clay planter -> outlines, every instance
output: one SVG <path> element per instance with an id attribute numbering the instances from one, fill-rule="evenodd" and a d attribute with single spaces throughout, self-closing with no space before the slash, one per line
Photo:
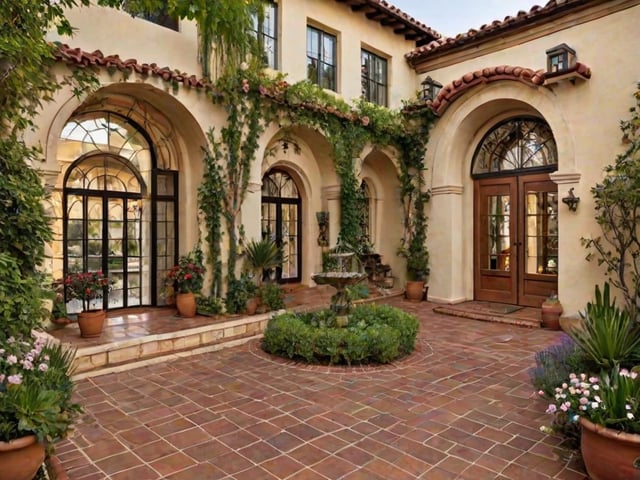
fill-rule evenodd
<path id="1" fill-rule="evenodd" d="M 580 422 L 582 428 L 581 439 L 581 452 L 590 480 L 626 480 L 640 478 L 640 464 L 637 468 L 634 464 L 640 456 L 640 435 L 622 432 L 617 430 L 609 429 L 593 423 L 586 419 L 581 417 Z"/>
<path id="2" fill-rule="evenodd" d="M 93 338 L 98 337 L 101 335 L 106 314 L 105 310 L 99 310 L 95 311 L 89 311 L 78 313 L 78 324 L 80 328 L 81 337 L 86 338 Z"/>
<path id="3" fill-rule="evenodd" d="M 406 284 L 405 295 L 408 300 L 414 302 L 419 302 L 423 300 L 424 295 L 424 291 L 425 281 L 407 281 Z"/>
<path id="4" fill-rule="evenodd" d="M 187 293 L 180 293 L 176 294 L 176 305 L 178 313 L 181 317 L 190 318 L 196 316 L 197 306 L 194 293 L 189 292 Z"/>
<path id="5" fill-rule="evenodd" d="M 548 303 L 544 302 L 541 306 L 541 313 L 542 327 L 553 330 L 560 330 L 560 316 L 563 311 L 562 305 L 558 302 L 552 303 Z"/>
<path id="6" fill-rule="evenodd" d="M 246 308 L 245 310 L 248 315 L 254 315 L 261 304 L 261 299 L 258 297 L 252 297 L 247 300 L 246 304 Z"/>
<path id="7" fill-rule="evenodd" d="M 0 442 L 0 480 L 32 480 L 38 470 L 43 464 L 45 456 L 44 444 L 37 442 L 36 435 L 30 435 L 7 442 Z"/>

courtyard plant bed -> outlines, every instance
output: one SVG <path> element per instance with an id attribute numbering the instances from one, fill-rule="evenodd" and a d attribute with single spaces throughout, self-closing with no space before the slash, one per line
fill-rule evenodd
<path id="1" fill-rule="evenodd" d="M 414 316 L 391 306 L 374 304 L 357 306 L 352 309 L 345 327 L 340 327 L 340 318 L 331 309 L 299 314 L 288 312 L 271 317 L 265 332 L 262 347 L 268 353 L 294 360 L 317 364 L 341 365 L 386 364 L 410 354 L 414 349 L 419 323 Z"/>

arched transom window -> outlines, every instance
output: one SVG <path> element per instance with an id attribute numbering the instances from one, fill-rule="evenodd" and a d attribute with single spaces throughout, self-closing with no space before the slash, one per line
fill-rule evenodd
<path id="1" fill-rule="evenodd" d="M 484 137 L 475 152 L 473 160 L 472 173 L 474 177 L 492 174 L 506 173 L 515 174 L 517 170 L 532 169 L 538 169 L 543 171 L 554 170 L 557 166 L 557 148 L 551 129 L 543 120 L 531 117 L 510 119 L 499 124 L 489 131 Z"/>

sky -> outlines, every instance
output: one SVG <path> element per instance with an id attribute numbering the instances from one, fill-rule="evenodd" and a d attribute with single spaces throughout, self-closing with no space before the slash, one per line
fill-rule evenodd
<path id="1" fill-rule="evenodd" d="M 454 36 L 459 33 L 467 32 L 471 28 L 477 28 L 484 24 L 497 20 L 502 20 L 507 16 L 515 16 L 519 10 L 529 11 L 532 6 L 537 5 L 544 6 L 548 0 L 418 0 L 386 0 L 416 19 L 437 31 L 445 36 Z"/>

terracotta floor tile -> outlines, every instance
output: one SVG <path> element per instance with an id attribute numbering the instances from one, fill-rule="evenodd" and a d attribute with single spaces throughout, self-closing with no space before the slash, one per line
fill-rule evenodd
<path id="1" fill-rule="evenodd" d="M 165 456 L 164 456 L 150 463 L 150 466 L 158 472 L 164 477 L 167 477 L 173 474 L 195 465 L 197 461 L 181 452 L 180 452 Z"/>
<path id="2" fill-rule="evenodd" d="M 140 446 L 133 449 L 133 452 L 145 462 L 150 462 L 164 456 L 170 455 L 179 451 L 178 449 L 164 440 L 157 440 L 157 441 Z"/>
<path id="3" fill-rule="evenodd" d="M 256 341 L 241 346 L 78 381 L 76 396 L 84 405 L 86 422 L 80 425 L 74 437 L 58 443 L 58 455 L 71 480 L 118 478 L 187 480 L 216 479 L 359 480 L 467 479 L 471 480 L 533 478 L 579 480 L 584 478 L 581 464 L 559 449 L 557 439 L 543 435 L 538 428 L 548 422 L 543 402 L 532 402 L 527 370 L 532 366 L 535 352 L 561 339 L 562 333 L 436 315 L 430 303 L 412 304 L 396 297 L 388 302 L 416 314 L 421 323 L 416 353 L 392 365 L 372 368 L 354 367 L 349 368 L 299 365 L 264 354 Z M 145 325 L 134 335 L 168 333 L 178 324 L 170 308 L 164 316 L 144 312 L 137 321 Z M 122 333 L 110 324 L 100 340 L 83 342 L 82 346 L 95 345 Z M 213 320 L 201 318 L 190 323 L 180 319 L 181 326 L 201 326 Z M 474 384 L 468 385 L 469 372 L 473 372 Z M 324 302 L 332 294 L 328 288 Z"/>
<path id="4" fill-rule="evenodd" d="M 147 466 L 140 466 L 116 474 L 111 476 L 111 480 L 153 480 L 158 478 L 158 473 L 153 470 Z"/>
<path id="5" fill-rule="evenodd" d="M 103 471 L 109 475 L 111 475 L 142 465 L 140 458 L 129 452 L 124 452 L 96 462 L 96 465 Z"/>

